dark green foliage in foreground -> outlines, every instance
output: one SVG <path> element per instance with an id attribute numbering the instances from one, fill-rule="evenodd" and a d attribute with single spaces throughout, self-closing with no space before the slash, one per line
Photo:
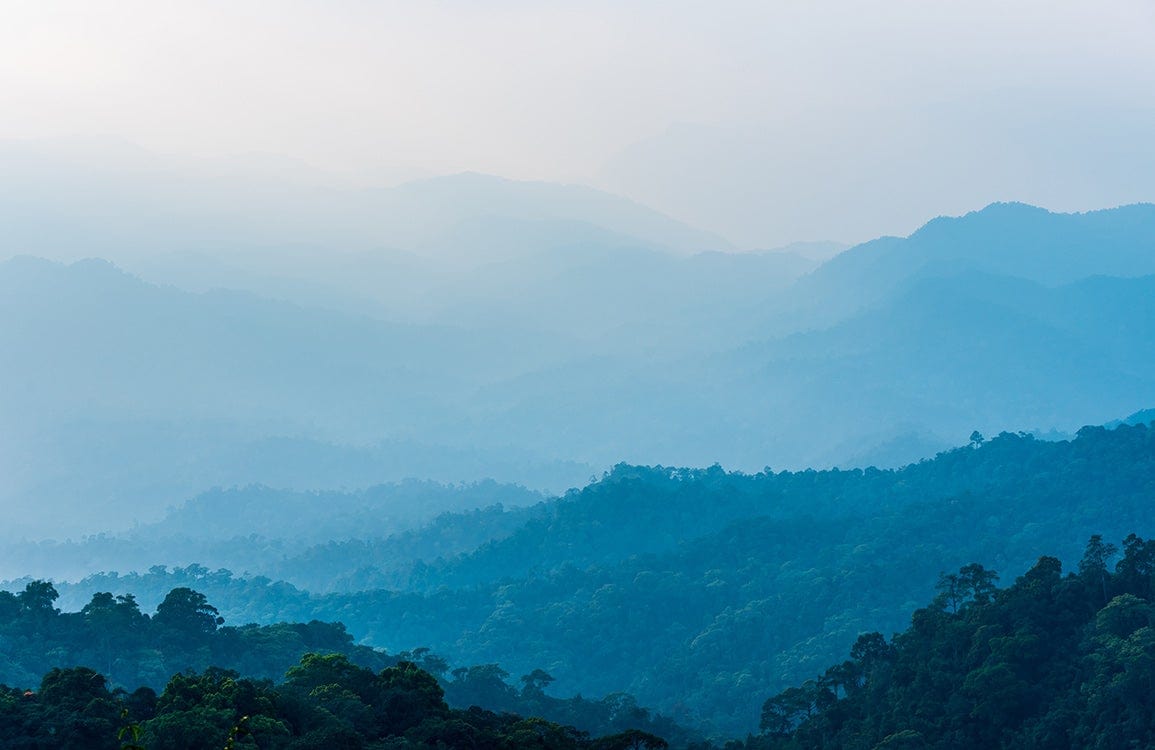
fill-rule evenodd
<path id="1" fill-rule="evenodd" d="M 60 665 L 86 664 L 97 668 L 112 682 L 122 685 L 146 685 L 160 690 L 168 676 L 178 671 L 202 670 L 214 664 L 225 664 L 253 677 L 277 678 L 306 652 L 339 652 L 366 666 L 380 669 L 393 661 L 379 651 L 355 644 L 341 623 L 281 623 L 270 625 L 224 626 L 224 620 L 203 594 L 188 587 L 172 588 L 151 617 L 141 611 L 134 595 L 97 592 L 79 612 L 62 612 L 54 606 L 58 596 L 53 584 L 43 581 L 31 581 L 20 593 L 0 592 L 0 682 L 11 684 L 34 684 L 38 675 Z"/>
<path id="2" fill-rule="evenodd" d="M 420 679 L 435 686 L 439 700 L 443 692 L 450 705 L 465 709 L 475 705 L 506 713 L 538 716 L 597 735 L 614 735 L 630 729 L 661 735 L 684 744 L 695 738 L 670 720 L 640 707 L 632 696 L 617 692 L 598 700 L 551 697 L 543 690 L 554 678 L 539 668 L 510 685 L 509 674 L 494 663 L 450 670 L 450 664 L 424 647 L 392 657 L 380 651 L 356 645 L 340 623 L 318 623 L 228 627 L 204 595 L 185 586 L 170 590 L 151 617 L 141 612 L 134 596 L 97 593 L 79 613 L 62 613 L 53 606 L 58 594 L 50 582 L 31 581 L 21 593 L 0 592 L 0 683 L 33 685 L 32 669 L 90 663 L 115 676 L 113 686 L 141 686 L 144 695 L 165 689 L 159 707 L 183 711 L 184 735 L 209 737 L 226 723 L 221 707 L 204 699 L 206 679 L 236 683 L 237 675 L 266 680 L 286 674 L 289 689 L 308 683 L 310 692 L 331 684 L 362 684 L 374 670 L 408 663 L 420 668 Z M 344 705 L 347 694 L 328 690 L 311 696 L 322 704 Z M 409 698 L 386 701 L 390 716 L 420 710 L 406 702 Z M 166 746 L 173 734 L 153 732 L 156 738 L 148 747 Z M 105 678 L 88 669 L 94 685 L 105 686 Z M 165 670 L 181 672 L 170 680 L 155 676 Z M 209 665 L 224 665 L 233 671 L 226 672 Z"/>
<path id="3" fill-rule="evenodd" d="M 862 631 L 904 629 L 913 611 L 933 594 L 937 574 L 979 559 L 1011 580 L 1047 553 L 1074 565 L 1090 533 L 1118 539 L 1129 533 L 1155 535 L 1155 428 L 1123 425 L 1115 429 L 1083 428 L 1075 440 L 1051 442 L 1005 432 L 900 470 L 728 473 L 717 467 L 696 470 L 619 466 L 600 481 L 548 504 L 519 528 L 465 555 L 395 567 L 387 544 L 370 558 L 367 544 L 325 545 L 301 560 L 342 580 L 343 592 L 320 596 L 267 578 L 239 577 L 197 566 L 126 576 L 100 575 L 60 590 L 79 607 L 94 591 L 131 592 L 154 605 L 175 585 L 204 591 L 229 619 L 244 621 L 339 619 L 367 642 L 393 651 L 426 644 L 457 665 L 499 663 L 515 676 L 543 668 L 568 690 L 595 696 L 625 690 L 647 705 L 712 735 L 740 735 L 756 728 L 762 697 L 799 682 L 842 656 Z M 362 571 L 366 558 L 382 568 Z"/>
<path id="4" fill-rule="evenodd" d="M 88 668 L 56 669 L 45 675 L 37 691 L 0 688 L 0 748 L 119 750 L 132 747 L 150 750 L 204 750 L 208 748 L 260 748 L 270 750 L 302 750 L 380 748 L 554 748 L 558 750 L 623 750 L 630 748 L 661 750 L 669 745 L 660 737 L 634 728 L 592 740 L 587 733 L 549 721 L 481 709 L 453 710 L 447 706 L 438 679 L 412 662 L 402 661 L 378 672 L 355 665 L 342 654 L 307 654 L 288 671 L 282 684 L 242 678 L 237 672 L 215 668 L 174 675 L 159 696 L 147 687 L 133 692 L 109 691 L 104 677 Z"/>
<path id="5" fill-rule="evenodd" d="M 752 738 L 746 746 L 766 750 L 793 750 L 797 748 L 1018 748 L 1059 749 L 1076 747 L 1102 749 L 1155 746 L 1155 543 L 1130 534 L 1123 543 L 1122 558 L 1111 568 L 1119 549 L 1093 536 L 1075 573 L 1062 577 L 1059 559 L 1044 556 L 1009 588 L 994 589 L 992 573 L 973 563 L 940 581 L 940 593 L 930 606 L 915 612 L 910 628 L 888 642 L 878 632 L 858 637 L 849 660 L 830 668 L 815 679 L 784 691 L 764 702 L 761 737 Z"/>
<path id="6" fill-rule="evenodd" d="M 634 696 L 621 692 L 611 693 L 600 699 L 588 699 L 578 696 L 563 699 L 547 695 L 544 690 L 555 678 L 538 668 L 519 678 L 520 690 L 508 683 L 509 674 L 496 663 L 453 669 L 451 678 L 443 683 L 447 702 L 452 706 L 463 707 L 478 705 L 497 711 L 545 717 L 554 722 L 578 727 L 596 735 L 617 736 L 629 731 L 660 735 L 680 747 L 699 738 L 696 733 L 688 731 L 667 717 L 640 706 Z M 423 660 L 422 667 L 429 663 Z"/>

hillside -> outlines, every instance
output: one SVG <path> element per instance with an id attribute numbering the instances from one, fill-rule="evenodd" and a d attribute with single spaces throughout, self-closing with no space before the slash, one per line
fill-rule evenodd
<path id="1" fill-rule="evenodd" d="M 361 748 L 389 737 L 391 747 L 458 746 L 462 739 L 499 747 L 527 747 L 545 737 L 554 748 L 619 750 L 638 745 L 659 750 L 669 745 L 656 731 L 683 747 L 696 737 L 662 716 L 652 715 L 621 692 L 598 700 L 548 697 L 543 690 L 553 679 L 540 669 L 522 677 L 520 691 L 505 681 L 509 675 L 496 664 L 456 668 L 425 649 L 393 656 L 354 644 L 340 623 L 279 623 L 273 626 L 227 626 L 201 594 L 185 587 L 172 590 L 151 616 L 140 611 L 133 595 L 97 594 L 80 612 L 61 612 L 52 606 L 57 594 L 49 582 L 33 581 L 17 594 L 0 590 L 0 636 L 10 645 L 0 660 L 0 741 L 5 747 L 194 749 L 241 746 L 302 750 L 326 747 Z M 28 669 L 45 669 L 37 679 Z"/>
<path id="2" fill-rule="evenodd" d="M 396 651 L 425 645 L 459 663 L 500 662 L 513 671 L 541 668 L 583 694 L 627 690 L 682 723 L 734 736 L 755 726 L 761 699 L 835 661 L 865 629 L 898 630 L 933 591 L 939 574 L 980 558 L 1006 576 L 1020 575 L 1043 553 L 1077 561 L 1088 535 L 1150 534 L 1149 503 L 1155 480 L 1155 431 L 1140 425 L 1084 429 L 1071 441 L 1048 442 L 1007 433 L 899 470 L 771 472 L 754 475 L 621 466 L 596 483 L 559 499 L 542 515 L 465 555 L 364 569 L 372 545 L 325 545 L 302 557 L 297 575 L 290 560 L 277 571 L 289 580 L 320 564 L 347 591 L 321 596 L 264 578 L 243 578 L 201 567 L 123 576 L 99 575 L 60 589 L 70 602 L 100 591 L 135 591 L 147 606 L 174 585 L 203 590 L 232 620 L 339 619 L 369 642 Z M 390 580 L 392 590 L 355 591 L 359 580 L 370 586 Z"/>
<path id="3" fill-rule="evenodd" d="M 496 218 L 520 220 L 531 229 L 535 222 L 580 222 L 626 237 L 647 247 L 662 247 L 682 253 L 729 249 L 727 240 L 684 224 L 633 201 L 585 186 L 515 180 L 468 172 L 414 180 L 383 188 L 353 186 L 300 164 L 300 175 L 281 165 L 266 171 L 234 158 L 215 165 L 170 159 L 113 138 L 30 142 L 0 140 L 0 225 L 4 229 L 0 259 L 22 253 L 72 260 L 98 254 L 116 261 L 190 251 L 225 260 L 238 251 L 260 253 L 272 259 L 284 252 L 309 248 L 323 255 L 341 251 L 382 250 L 400 260 L 410 253 L 439 254 L 461 225 Z M 499 254 L 474 257 L 479 264 L 504 257 L 511 248 L 489 243 Z M 486 246 L 485 236 L 474 234 L 474 251 Z"/>
<path id="4" fill-rule="evenodd" d="M 1146 747 L 1155 742 L 1153 708 L 1150 697 L 1155 636 L 1152 601 L 1155 543 L 1130 533 L 1121 548 L 1097 535 L 1091 538 L 1082 557 L 1065 577 L 1060 560 L 1045 555 L 1007 587 L 997 588 L 998 573 L 974 562 L 941 579 L 933 603 L 914 612 L 910 626 L 889 640 L 877 631 L 861 635 L 850 651 L 851 659 L 831 666 L 815 678 L 767 699 L 762 709 L 762 735 L 743 744 L 751 750 L 778 750 L 819 746 L 833 748 Z"/>
<path id="5" fill-rule="evenodd" d="M 997 203 L 959 217 L 937 217 L 906 238 L 887 237 L 866 242 L 836 256 L 800 283 L 796 295 L 827 303 L 810 308 L 828 322 L 877 304 L 905 283 L 915 278 L 971 272 L 1024 279 L 1052 287 L 1095 276 L 1134 277 L 1155 274 L 1155 204 L 1139 204 L 1104 210 L 1065 214 L 1023 204 Z"/>
<path id="6" fill-rule="evenodd" d="M 444 481 L 518 478 L 558 490 L 589 475 L 589 466 L 541 458 L 533 451 L 444 444 L 451 431 L 416 431 L 414 425 L 437 424 L 462 406 L 481 383 L 570 358 L 563 341 L 392 323 L 230 292 L 191 293 L 148 284 L 102 261 L 85 261 L 65 266 L 28 257 L 0 263 L 0 344 L 7 358 L 0 372 L 0 440 L 6 477 L 0 496 L 22 519 L 10 528 L 40 536 L 59 536 L 127 527 L 132 520 L 154 520 L 167 508 L 211 487 L 261 483 L 306 490 L 368 485 L 420 475 Z M 100 508 L 76 500 L 101 497 Z"/>
<path id="7" fill-rule="evenodd" d="M 581 190 L 465 177 L 396 189 L 398 205 L 425 203 L 464 222 L 442 228 L 445 252 L 475 256 L 476 265 L 347 246 L 326 254 L 304 244 L 284 255 L 254 256 L 243 248 L 223 259 L 195 251 L 153 278 L 186 279 L 195 291 L 153 283 L 97 259 L 63 265 L 21 256 L 0 264 L 0 340 L 8 359 L 0 374 L 0 462 L 6 476 L 0 498 L 27 517 L 9 533 L 60 538 L 122 529 L 212 488 L 259 484 L 286 491 L 350 489 L 411 478 L 453 483 L 492 479 L 557 493 L 617 463 L 704 466 L 717 462 L 730 469 L 901 466 L 957 444 L 975 429 L 992 434 L 1020 429 L 1065 435 L 1155 401 L 1154 217 L 1144 204 L 1085 214 L 1055 214 L 1026 206 L 998 204 L 962 217 L 936 219 L 906 239 L 886 238 L 847 249 L 820 266 L 794 253 L 677 253 L 659 244 L 674 228 L 645 212 Z M 429 196 L 456 195 L 444 207 Z"/>
<path id="8" fill-rule="evenodd" d="M 903 284 L 885 303 L 830 327 L 746 346 L 730 355 L 731 395 L 737 392 L 767 416 L 775 415 L 774 431 L 765 438 L 788 463 L 826 451 L 821 463 L 845 464 L 846 442 L 882 434 L 923 433 L 938 437 L 921 451 L 885 456 L 885 464 L 896 465 L 931 454 L 949 434 L 963 438 L 971 429 L 1015 423 L 1039 428 L 1101 421 L 1104 414 L 1126 414 L 1134 404 L 1155 400 L 1155 276 L 1132 278 L 1097 277 L 1052 288 L 1028 280 L 973 273 L 919 278 Z M 838 426 L 836 438 L 805 428 L 816 421 Z M 741 463 L 754 461 L 753 450 L 746 450 Z"/>
<path id="9" fill-rule="evenodd" d="M 377 574 L 392 576 L 408 570 L 414 560 L 454 556 L 511 533 L 543 508 L 543 496 L 519 486 L 503 485 L 490 481 L 458 486 L 410 480 L 351 492 L 336 491 L 294 492 L 259 486 L 210 490 L 167 512 L 162 519 L 119 533 L 108 533 L 61 541 L 13 541 L 0 548 L 0 577 L 18 578 L 31 570 L 54 580 L 77 580 L 99 570 L 143 571 L 159 565 L 181 567 L 204 561 L 236 571 L 285 578 L 319 593 L 342 589 L 342 583 L 353 571 L 317 558 L 326 548 L 344 545 L 363 547 L 359 574 L 392 560 L 395 567 Z"/>

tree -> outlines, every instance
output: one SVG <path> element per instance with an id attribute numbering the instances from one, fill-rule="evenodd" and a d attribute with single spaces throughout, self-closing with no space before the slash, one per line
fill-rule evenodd
<path id="1" fill-rule="evenodd" d="M 995 583 L 998 579 L 997 573 L 987 570 L 979 563 L 971 563 L 961 568 L 957 574 L 941 574 L 935 588 L 940 592 L 939 599 L 944 605 L 949 605 L 952 613 L 956 613 L 968 603 L 987 604 L 996 588 Z"/>
<path id="2" fill-rule="evenodd" d="M 105 677 L 88 668 L 56 669 L 45 675 L 41 682 L 38 699 L 44 710 L 39 719 L 43 729 L 47 729 L 51 736 L 51 744 L 35 745 L 80 750 L 84 748 L 114 748 L 118 745 L 116 737 L 119 720 L 119 710 L 107 689 Z"/>
<path id="3" fill-rule="evenodd" d="M 443 658 L 433 653 L 429 647 L 420 647 L 409 651 L 403 651 L 398 654 L 398 658 L 402 661 L 411 661 L 424 670 L 439 678 L 443 677 L 449 670 L 449 663 Z"/>
<path id="4" fill-rule="evenodd" d="M 70 708 L 79 710 L 93 700 L 110 697 L 105 678 L 90 668 L 83 667 L 65 669 L 55 668 L 42 678 L 39 694 L 40 701 L 51 706 Z"/>
<path id="5" fill-rule="evenodd" d="M 8 591 L 0 591 L 0 625 L 6 624 L 13 621 L 19 617 L 22 608 L 19 598 L 15 595 Z"/>
<path id="6" fill-rule="evenodd" d="M 286 674 L 286 686 L 307 693 L 325 685 L 337 685 L 350 690 L 362 697 L 368 696 L 372 691 L 377 680 L 376 676 L 369 670 L 354 664 L 344 654 L 324 654 L 308 653 L 303 656 L 298 664 L 290 668 Z"/>
<path id="7" fill-rule="evenodd" d="M 1149 626 L 1155 618 L 1155 609 L 1147 602 L 1131 594 L 1123 594 L 1113 599 L 1096 614 L 1094 625 L 1096 635 L 1126 638 L 1140 628 Z"/>
<path id="8" fill-rule="evenodd" d="M 884 636 L 878 632 L 872 632 L 859 635 L 852 647 L 850 653 L 852 660 L 859 663 L 868 671 L 880 662 L 890 658 L 893 652 L 892 646 L 888 645 Z"/>
<path id="9" fill-rule="evenodd" d="M 1079 573 L 1084 579 L 1098 583 L 1101 588 L 1103 600 L 1102 604 L 1106 604 L 1108 600 L 1108 563 L 1114 558 L 1119 549 L 1114 545 L 1104 542 L 1101 535 L 1096 534 L 1091 536 L 1082 559 L 1079 564 Z"/>
<path id="10" fill-rule="evenodd" d="M 517 704 L 518 694 L 505 680 L 510 674 L 496 664 L 484 664 L 453 670 L 454 680 L 446 686 L 446 697 L 452 705 L 469 706 L 473 705 L 484 706 L 493 710 L 512 711 Z"/>
<path id="11" fill-rule="evenodd" d="M 150 750 L 203 750 L 207 748 L 222 748 L 228 740 L 230 730 L 234 725 L 234 714 L 231 710 L 203 707 L 195 707 L 185 710 L 162 714 L 142 724 L 143 745 Z"/>
<path id="12" fill-rule="evenodd" d="M 986 570 L 981 564 L 971 563 L 961 568 L 959 572 L 959 581 L 964 594 L 973 602 L 977 604 L 988 604 L 996 588 L 995 583 L 998 579 L 998 573 Z"/>
<path id="13" fill-rule="evenodd" d="M 959 608 L 963 601 L 962 583 L 958 574 L 953 574 L 940 573 L 939 579 L 936 585 L 936 590 L 940 592 L 935 602 L 941 602 L 942 607 L 949 606 L 952 613 L 957 613 Z"/>
<path id="14" fill-rule="evenodd" d="M 815 682 L 809 681 L 800 687 L 790 687 L 763 703 L 760 726 L 764 733 L 774 736 L 787 736 L 803 721 L 812 716 L 816 708 L 816 699 L 818 695 L 818 688 Z"/>
<path id="15" fill-rule="evenodd" d="M 523 695 L 530 696 L 528 695 L 538 696 L 542 695 L 546 686 L 554 681 L 553 677 L 543 670 L 539 669 L 535 669 L 530 674 L 524 675 L 520 678 L 523 685 Z"/>
<path id="16" fill-rule="evenodd" d="M 186 587 L 179 587 L 171 590 L 158 607 L 153 622 L 161 628 L 186 636 L 199 638 L 215 632 L 224 622 L 217 609 L 208 603 L 207 598 L 202 594 Z"/>
<path id="17" fill-rule="evenodd" d="M 383 670 L 378 679 L 379 690 L 374 702 L 382 725 L 382 734 L 387 736 L 401 734 L 418 725 L 428 717 L 444 718 L 449 711 L 444 699 L 444 692 L 434 676 L 420 668 L 412 662 L 403 661 L 395 666 Z"/>
<path id="18" fill-rule="evenodd" d="M 848 695 L 860 687 L 863 674 L 863 668 L 860 664 L 848 660 L 840 664 L 829 667 L 823 674 L 823 681 L 832 690 L 835 697 L 839 697 L 839 688 Z"/>
<path id="19" fill-rule="evenodd" d="M 86 627 L 97 644 L 105 674 L 111 676 L 115 661 L 115 654 L 122 649 L 126 641 L 134 635 L 149 619 L 141 612 L 132 594 L 115 596 L 107 592 L 99 592 L 93 595 L 92 599 L 80 612 Z"/>
<path id="20" fill-rule="evenodd" d="M 571 727 L 564 727 L 541 718 L 533 717 L 519 720 L 506 730 L 506 746 L 513 748 L 547 748 L 551 750 L 576 750 L 580 747 L 579 742 L 585 738 L 583 733 Z M 619 746 L 605 746 L 608 750 Z M 622 749 L 629 746 L 621 744 Z"/>
<path id="21" fill-rule="evenodd" d="M 34 621 L 41 621 L 53 618 L 59 614 L 59 610 L 54 607 L 54 602 L 60 597 L 52 583 L 41 580 L 34 580 L 25 585 L 25 589 L 16 597 L 19 601 L 22 613 Z"/>
<path id="22" fill-rule="evenodd" d="M 1123 543 L 1123 557 L 1116 566 L 1116 575 L 1123 590 L 1144 597 L 1149 597 L 1152 593 L 1152 578 L 1155 573 L 1155 540 L 1147 541 L 1133 533 L 1126 537 Z"/>

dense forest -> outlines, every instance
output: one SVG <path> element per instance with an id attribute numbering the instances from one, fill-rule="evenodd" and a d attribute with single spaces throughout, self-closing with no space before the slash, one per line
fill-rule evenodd
<path id="1" fill-rule="evenodd" d="M 358 491 L 288 491 L 257 485 L 206 491 L 171 509 L 163 519 L 118 534 L 102 533 L 64 542 L 20 540 L 0 546 L 0 569 L 18 577 L 34 570 L 40 578 L 75 580 L 100 569 L 145 570 L 156 565 L 184 566 L 206 562 L 239 571 L 252 571 L 293 582 L 319 592 L 340 588 L 349 569 L 328 570 L 323 550 L 337 540 L 373 540 L 372 550 L 364 549 L 366 566 L 396 568 L 419 558 L 451 557 L 511 533 L 535 513 L 546 497 L 519 486 L 487 482 L 453 485 L 414 480 L 372 486 Z"/>
<path id="2" fill-rule="evenodd" d="M 814 679 L 776 694 L 763 705 L 760 737 L 750 740 L 746 747 L 772 750 L 803 748 L 1038 748 L 1116 748 L 1155 747 L 1155 541 L 1127 535 L 1121 549 L 1093 535 L 1075 571 L 1063 576 L 1060 560 L 1046 555 L 1008 588 L 996 588 L 997 574 L 974 562 L 939 580 L 939 592 L 930 605 L 915 612 L 910 627 L 889 641 L 878 631 L 860 636 L 851 650 L 851 659 L 830 667 Z"/>
<path id="3" fill-rule="evenodd" d="M 1064 577 L 1059 559 L 1044 555 L 1009 587 L 998 589 L 999 574 L 975 562 L 940 576 L 932 603 L 914 612 L 909 628 L 889 640 L 878 631 L 859 634 L 846 659 L 798 686 L 788 688 L 763 702 L 759 733 L 725 743 L 727 750 L 982 748 L 1098 748 L 1150 747 L 1155 735 L 1155 542 L 1130 534 L 1119 548 L 1094 534 L 1074 572 Z M 550 699 L 543 691 L 553 678 L 541 669 L 523 676 L 520 692 L 504 682 L 508 674 L 495 664 L 453 670 L 453 681 L 446 682 L 447 662 L 423 649 L 391 659 L 366 649 L 353 649 L 353 656 L 390 663 L 377 673 L 340 652 L 304 654 L 279 685 L 216 667 L 177 673 L 159 694 L 149 687 L 109 690 L 106 677 L 89 668 L 52 668 L 34 690 L 0 687 L 0 731 L 3 747 L 191 749 L 209 747 L 311 748 L 410 747 L 666 748 L 671 744 L 651 730 L 661 727 L 677 735 L 675 747 L 714 747 L 643 711 L 627 696 L 610 696 L 600 702 Z M 23 648 L 66 663 L 72 657 L 61 645 L 85 631 L 104 648 L 131 649 L 125 634 L 149 630 L 159 653 L 190 653 L 184 640 L 193 639 L 216 657 L 227 657 L 216 611 L 195 591 L 175 589 L 152 618 L 140 614 L 132 598 L 103 595 L 71 620 L 53 610 L 51 585 L 36 581 L 18 595 L 5 594 L 4 639 L 19 642 L 21 630 L 56 633 L 60 641 L 24 642 Z M 299 635 L 311 630 L 327 634 L 331 645 L 350 648 L 343 627 L 286 626 Z M 265 628 L 250 628 L 249 633 L 264 633 L 285 646 L 285 635 Z M 599 725 L 600 738 L 574 726 L 591 719 Z M 108 651 L 112 663 L 122 652 Z"/>
<path id="4" fill-rule="evenodd" d="M 77 750 L 204 750 L 211 748 L 261 748 L 265 750 L 357 750 L 364 748 L 555 748 L 559 750 L 659 750 L 669 746 L 663 738 L 635 728 L 591 739 L 589 733 L 535 717 L 488 711 L 476 706 L 463 710 L 450 709 L 435 677 L 412 662 L 401 661 L 378 672 L 355 665 L 342 655 L 309 654 L 288 670 L 283 683 L 243 678 L 238 672 L 216 668 L 174 675 L 160 694 L 146 686 L 129 693 L 121 689 L 110 691 L 105 677 L 89 668 L 52 669 L 40 682 L 38 690 L 15 690 L 0 685 L 0 747 Z"/>
<path id="5" fill-rule="evenodd" d="M 500 664 L 512 674 L 550 673 L 556 690 L 600 696 L 624 690 L 675 720 L 711 735 L 739 736 L 757 726 L 763 697 L 807 679 L 841 657 L 863 631 L 900 631 L 918 605 L 933 595 L 938 574 L 979 560 L 1010 577 L 1026 572 L 1042 554 L 1077 563 L 1090 533 L 1118 540 L 1132 532 L 1152 536 L 1151 499 L 1155 494 L 1155 431 L 1141 423 L 1083 428 L 1075 439 L 1050 442 L 1014 432 L 983 439 L 900 470 L 728 473 L 717 467 L 695 470 L 620 465 L 598 482 L 534 509 L 512 526 L 502 526 L 505 510 L 489 511 L 491 538 L 468 552 L 453 554 L 470 518 L 453 514 L 405 535 L 408 560 L 389 539 L 328 543 L 276 561 L 275 578 L 193 565 L 122 575 L 107 572 L 73 584 L 58 583 L 62 603 L 80 609 L 96 592 L 135 593 L 143 606 L 154 607 L 177 586 L 204 592 L 230 621 L 272 624 L 279 620 L 340 620 L 366 643 L 396 652 L 427 646 L 455 664 Z M 322 576 L 339 583 L 339 590 L 313 591 Z"/>
<path id="6" fill-rule="evenodd" d="M 400 668 L 414 688 L 431 693 L 422 700 L 432 720 L 447 721 L 447 705 L 465 710 L 478 705 L 503 715 L 458 712 L 453 721 L 470 725 L 469 733 L 502 735 L 521 716 L 545 717 L 561 727 L 539 719 L 533 731 L 559 733 L 574 747 L 585 747 L 585 735 L 620 735 L 640 742 L 658 733 L 685 746 L 697 736 L 640 706 L 632 696 L 618 692 L 593 700 L 577 696 L 565 699 L 545 695 L 553 677 L 539 668 L 511 682 L 509 673 L 494 663 L 455 668 L 425 647 L 394 655 L 355 644 L 342 624 L 317 622 L 229 627 L 203 594 L 183 586 L 170 591 L 151 616 L 142 612 L 134 596 L 99 592 L 78 612 L 62 612 L 54 606 L 59 594 L 49 581 L 30 581 L 21 592 L 0 591 L 0 683 L 25 687 L 0 690 L 0 712 L 9 729 L 27 724 L 38 737 L 59 721 L 80 732 L 61 747 L 106 746 L 114 734 L 96 730 L 116 715 L 115 704 L 143 723 L 149 747 L 209 747 L 208 737 L 225 735 L 241 715 L 260 705 L 269 715 L 246 726 L 268 729 L 260 747 L 354 747 L 361 740 L 401 734 L 425 720 L 424 713 L 403 726 L 396 725 L 396 699 L 382 699 L 378 680 Z M 273 712 L 284 708 L 282 699 L 301 704 L 295 710 L 319 715 L 306 720 Z M 449 741 L 441 724 L 425 728 L 422 742 Z M 388 725 L 362 721 L 371 712 L 391 714 Z M 23 744 L 0 730 L 15 747 L 45 747 L 44 738 Z M 272 684 L 287 676 L 279 699 Z M 309 690 L 299 691 L 303 679 L 312 680 Z M 83 720 L 69 718 L 70 712 L 87 714 Z M 612 742 L 594 747 L 628 747 Z M 343 731 L 354 739 L 335 740 Z M 301 720 L 314 728 L 301 729 Z"/>
<path id="7" fill-rule="evenodd" d="M 379 669 L 391 663 L 379 650 L 353 644 L 353 638 L 340 623 L 307 622 L 264 625 L 224 626 L 224 618 L 202 593 L 186 587 L 173 588 L 150 615 L 143 613 L 134 595 L 97 592 L 79 612 L 63 612 L 54 605 L 60 595 L 50 581 L 31 581 L 19 592 L 0 591 L 0 683 L 29 685 L 55 666 L 87 665 L 99 670 L 111 683 L 122 686 L 148 686 L 159 690 L 172 674 L 183 671 L 200 671 L 212 666 L 232 668 L 254 678 L 277 679 L 306 652 L 338 653 L 365 667 Z"/>
<path id="8" fill-rule="evenodd" d="M 0 4 L 0 750 L 1155 750 L 1155 107 L 1135 92 L 1155 91 L 1155 0 L 1112 3 L 614 2 L 56 2 Z"/>

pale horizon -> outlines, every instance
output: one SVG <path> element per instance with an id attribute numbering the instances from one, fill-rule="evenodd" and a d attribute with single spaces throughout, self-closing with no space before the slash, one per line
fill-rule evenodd
<path id="1" fill-rule="evenodd" d="M 1021 201 L 1068 213 L 1155 199 L 1155 107 L 1137 94 L 1155 89 L 1155 8 L 1145 2 L 1079 3 L 820 3 L 801 5 L 730 2 L 703 7 L 648 3 L 527 4 L 513 1 L 486 4 L 244 3 L 116 3 L 95 8 L 80 2 L 19 3 L 7 9 L 0 44 L 0 139 L 114 138 L 183 162 L 241 162 L 264 169 L 333 175 L 340 181 L 379 186 L 469 170 L 513 179 L 582 184 L 624 196 L 749 249 L 824 239 L 850 244 L 883 235 L 906 235 L 934 216 L 962 214 L 997 201 Z"/>

